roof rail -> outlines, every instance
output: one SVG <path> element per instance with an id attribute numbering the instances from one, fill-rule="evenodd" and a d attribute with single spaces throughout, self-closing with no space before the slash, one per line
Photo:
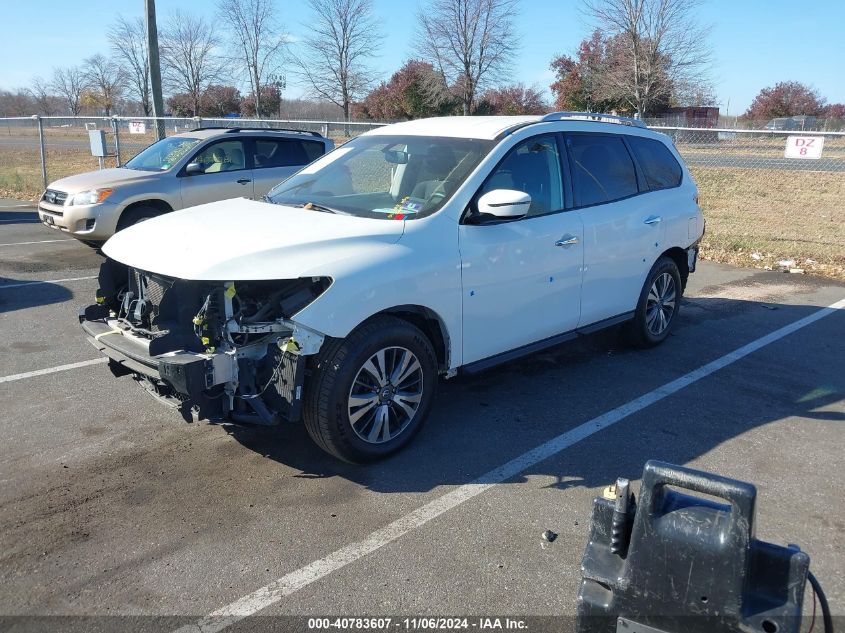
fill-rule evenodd
<path id="1" fill-rule="evenodd" d="M 316 137 L 323 138 L 322 134 L 314 131 L 293 129 L 289 128 L 239 127 L 215 126 L 203 126 L 201 127 L 194 128 L 190 131 L 219 130 L 225 130 L 225 133 L 232 133 L 244 131 L 278 132 L 293 133 L 297 133 Z"/>
<path id="2" fill-rule="evenodd" d="M 611 114 L 588 112 L 565 111 L 553 112 L 543 116 L 542 121 L 574 120 L 602 122 L 618 124 L 642 128 L 647 127 L 643 121 L 639 119 Z"/>

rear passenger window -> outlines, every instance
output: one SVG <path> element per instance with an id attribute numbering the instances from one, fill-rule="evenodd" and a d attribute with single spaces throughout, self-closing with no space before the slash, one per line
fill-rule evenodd
<path id="1" fill-rule="evenodd" d="M 303 166 L 323 155 L 323 144 L 318 142 L 295 139 L 280 139 L 276 140 L 258 139 L 255 146 L 255 168 L 263 168 L 297 166 Z"/>
<path id="2" fill-rule="evenodd" d="M 572 163 L 572 173 L 575 202 L 577 206 L 585 206 L 618 200 L 638 193 L 636 174 L 633 161 L 624 143 L 620 137 L 605 135 L 578 134 L 567 137 L 567 143 Z"/>
<path id="3" fill-rule="evenodd" d="M 662 143 L 656 140 L 629 135 L 628 140 L 644 174 L 647 183 L 650 189 L 659 189 L 675 187 L 681 184 L 682 177 L 682 170 L 677 160 L 668 148 Z"/>

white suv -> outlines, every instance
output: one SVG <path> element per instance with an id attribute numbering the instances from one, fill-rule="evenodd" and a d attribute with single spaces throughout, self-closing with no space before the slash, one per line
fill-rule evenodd
<path id="1" fill-rule="evenodd" d="M 633 343 L 652 347 L 665 339 L 675 323 L 688 274 L 694 270 L 704 221 L 697 203 L 697 189 L 670 139 L 631 119 L 583 113 L 556 113 L 541 117 L 454 117 L 411 121 L 380 128 L 348 142 L 272 189 L 265 201 L 227 200 L 169 214 L 123 230 L 106 243 L 97 301 L 79 314 L 90 341 L 106 356 L 115 375 L 132 375 L 154 394 L 178 405 L 185 416 L 263 424 L 303 418 L 309 434 L 322 448 L 342 459 L 359 462 L 380 458 L 402 447 L 420 430 L 432 404 L 438 377 L 477 371 L 603 327 L 624 323 Z"/>

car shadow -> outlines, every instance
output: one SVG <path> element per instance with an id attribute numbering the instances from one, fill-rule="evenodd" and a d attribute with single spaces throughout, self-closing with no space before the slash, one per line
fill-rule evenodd
<path id="1" fill-rule="evenodd" d="M 31 283 L 27 280 L 0 277 L 0 313 L 6 313 L 46 305 L 61 303 L 74 298 L 73 292 L 63 286 L 49 282 Z"/>
<path id="2" fill-rule="evenodd" d="M 39 223 L 39 218 L 36 210 L 30 211 L 0 211 L 0 226 L 5 225 L 11 225 L 21 223 Z"/>
<path id="3" fill-rule="evenodd" d="M 377 492 L 427 492 L 439 486 L 466 483 L 553 438 L 748 343 L 777 328 L 770 326 L 763 332 L 749 323 L 734 327 L 731 319 L 750 310 L 764 310 L 760 302 L 723 299 L 695 298 L 687 301 L 677 328 L 662 346 L 647 351 L 628 348 L 618 327 L 590 335 L 481 374 L 441 381 L 432 413 L 424 429 L 407 448 L 382 462 L 366 465 L 345 464 L 322 452 L 310 439 L 301 423 L 272 428 L 226 425 L 227 432 L 246 448 L 301 472 L 295 476 L 308 479 L 343 478 Z M 616 449 L 615 472 L 611 473 L 584 455 L 564 459 L 566 471 L 544 472 L 542 464 L 527 470 L 553 476 L 557 488 L 605 486 L 618 475 L 638 479 L 645 461 L 654 458 L 680 464 L 687 463 L 725 442 L 755 428 L 793 415 L 817 421 L 845 421 L 845 413 L 822 409 L 845 398 L 845 371 L 827 372 L 824 388 L 794 397 L 795 387 L 784 373 L 781 394 L 769 400 L 762 411 L 733 406 L 743 387 L 753 393 L 768 393 L 780 378 L 769 376 L 750 377 L 737 393 L 707 387 L 704 381 L 686 389 L 708 388 L 708 407 L 679 420 L 654 407 L 644 409 L 648 422 L 623 428 L 631 435 Z M 782 324 L 791 323 L 818 310 L 819 306 L 777 306 Z M 722 327 L 736 342 L 717 342 Z M 845 327 L 845 314 L 836 314 L 826 320 L 838 319 Z M 582 382 L 585 373 L 593 384 Z M 708 337 L 699 334 L 707 326 Z M 712 327 L 712 320 L 725 321 Z"/>

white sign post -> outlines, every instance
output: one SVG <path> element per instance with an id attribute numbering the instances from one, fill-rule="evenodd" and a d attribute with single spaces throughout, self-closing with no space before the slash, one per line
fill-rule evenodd
<path id="1" fill-rule="evenodd" d="M 129 128 L 130 134 L 145 134 L 146 130 L 145 121 L 129 121 Z"/>
<path id="2" fill-rule="evenodd" d="M 785 158 L 812 159 L 821 159 L 824 142 L 824 136 L 789 136 L 786 143 L 785 154 Z"/>

